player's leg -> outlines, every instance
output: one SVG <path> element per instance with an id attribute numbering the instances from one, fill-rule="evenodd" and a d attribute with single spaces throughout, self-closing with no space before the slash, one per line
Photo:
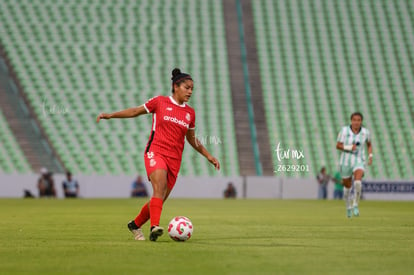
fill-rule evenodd
<path id="1" fill-rule="evenodd" d="M 135 219 L 129 222 L 127 226 L 128 226 L 128 228 L 134 236 L 135 241 L 136 240 L 145 240 L 145 238 L 141 228 L 150 218 L 150 214 L 149 201 L 144 204 L 139 213 L 135 218 Z"/>
<path id="2" fill-rule="evenodd" d="M 128 224 L 128 228 L 130 229 L 131 233 L 133 229 L 138 229 L 142 227 L 150 218 L 150 213 L 149 204 L 149 200 L 148 202 L 144 204 L 136 218 Z M 140 240 L 144 240 L 145 239 L 142 233 L 141 232 Z M 148 180 L 150 180 L 149 178 L 148 176 Z"/>
<path id="3" fill-rule="evenodd" d="M 161 156 L 156 155 L 152 152 L 148 152 L 144 158 L 146 171 L 148 176 L 148 178 L 151 182 L 154 191 L 151 200 L 142 207 L 140 212 L 135 219 L 128 224 L 128 229 L 133 233 L 135 240 L 146 240 L 140 228 L 151 218 L 151 206 L 156 208 L 158 210 L 154 210 L 154 214 L 155 218 L 152 218 L 156 221 L 158 215 L 158 224 L 162 208 L 162 198 L 161 201 L 161 205 L 158 199 L 163 197 L 160 187 L 160 182 L 158 175 L 159 173 L 166 174 L 167 168 L 166 164 L 164 160 Z M 162 171 L 160 172 L 153 173 L 158 170 Z M 154 175 L 152 180 L 151 175 Z M 157 198 L 155 200 L 152 199 Z"/>
<path id="4" fill-rule="evenodd" d="M 153 195 L 150 201 L 145 204 L 136 218 L 128 224 L 128 229 L 133 233 L 135 240 L 146 240 L 140 228 L 146 221 L 151 220 L 151 227 L 150 240 L 154 241 L 163 234 L 163 228 L 159 226 L 159 222 L 162 210 L 163 201 L 165 196 L 169 194 L 169 190 L 165 190 L 166 186 L 167 186 L 166 181 L 167 176 L 166 175 L 167 171 L 163 169 L 153 170 L 150 176 L 150 180 L 153 188 Z"/>
<path id="5" fill-rule="evenodd" d="M 153 202 L 155 194 L 157 194 L 157 199 L 162 196 L 160 215 L 158 217 L 158 223 L 154 223 L 152 216 L 153 208 L 150 209 L 151 222 L 151 226 L 150 241 L 156 241 L 158 237 L 163 234 L 163 228 L 158 225 L 159 223 L 162 207 L 162 203 L 166 201 L 170 194 L 175 184 L 180 165 L 179 161 L 177 169 L 177 162 L 176 162 L 163 158 L 163 160 L 166 164 L 168 161 L 168 171 L 165 171 L 161 178 L 163 183 L 160 191 L 156 192 L 153 184 L 154 191 L 154 195 L 151 201 L 151 205 Z M 153 180 L 151 174 L 151 182 L 156 182 L 156 179 Z"/>
<path id="6" fill-rule="evenodd" d="M 143 233 L 141 229 L 142 225 L 146 223 L 149 219 L 150 217 L 149 202 L 147 202 L 142 208 L 140 212 L 136 217 L 136 218 L 128 223 L 128 228 L 134 236 L 135 241 L 136 240 L 145 240 L 145 238 Z"/>
<path id="7" fill-rule="evenodd" d="M 344 198 L 346 205 L 346 213 L 348 218 L 352 217 L 351 197 L 352 177 L 352 168 L 348 166 L 341 165 L 339 168 L 340 173 L 341 173 L 343 187 Z"/>
<path id="8" fill-rule="evenodd" d="M 164 198 L 163 201 L 164 202 L 167 200 L 172 190 L 173 189 L 170 189 L 168 188 Z"/>
<path id="9" fill-rule="evenodd" d="M 359 216 L 359 203 L 361 195 L 362 187 L 362 178 L 364 174 L 364 170 L 360 168 L 354 170 L 354 192 L 353 209 L 353 213 L 355 216 Z"/>
<path id="10" fill-rule="evenodd" d="M 135 223 L 139 228 L 145 224 L 150 218 L 149 201 L 144 204 L 144 205 L 141 209 L 139 214 L 138 214 L 134 220 Z"/>
<path id="11" fill-rule="evenodd" d="M 156 241 L 158 237 L 163 234 L 163 228 L 159 226 L 159 223 L 162 211 L 163 201 L 168 191 L 167 184 L 167 171 L 163 169 L 158 169 L 153 171 L 150 176 L 151 182 L 153 189 L 153 195 L 150 201 L 149 207 L 150 209 L 150 218 L 151 226 L 150 241 Z"/>
<path id="12" fill-rule="evenodd" d="M 344 198 L 346 205 L 347 216 L 348 218 L 352 217 L 351 197 L 352 178 L 353 177 L 348 177 L 350 178 L 343 178 L 342 181 L 344 188 L 343 187 L 344 194 Z"/>
<path id="13" fill-rule="evenodd" d="M 175 185 L 177 177 L 179 170 L 180 165 L 178 162 L 178 169 L 177 167 L 177 163 L 172 162 L 174 161 L 169 160 L 169 169 L 167 175 L 167 191 L 165 194 L 164 198 L 164 202 L 167 200 L 171 192 Z"/>

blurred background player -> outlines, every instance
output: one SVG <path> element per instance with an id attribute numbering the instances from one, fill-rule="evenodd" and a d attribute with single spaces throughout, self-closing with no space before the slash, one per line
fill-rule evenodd
<path id="1" fill-rule="evenodd" d="M 342 184 L 342 180 L 341 173 L 338 171 L 337 170 L 332 178 L 333 183 L 334 181 L 334 189 L 333 198 L 335 199 L 342 200 L 343 198 L 343 191 L 344 187 Z"/>
<path id="2" fill-rule="evenodd" d="M 193 92 L 194 83 L 192 78 L 189 74 L 183 73 L 179 69 L 175 68 L 172 72 L 172 96 L 157 96 L 148 100 L 146 103 L 138 107 L 134 107 L 110 114 L 102 113 L 96 118 L 98 123 L 100 119 L 123 118 L 130 118 L 149 113 L 153 114 L 152 130 L 145 150 L 144 159 L 148 177 L 151 182 L 153 190 L 153 195 L 149 202 L 144 205 L 136 218 L 128 224 L 129 230 L 133 233 L 135 240 L 146 240 L 140 228 L 149 220 L 151 224 L 150 241 L 156 241 L 158 237 L 162 235 L 164 229 L 159 224 L 163 203 L 168 197 L 174 186 L 179 172 L 182 158 L 182 154 L 186 138 L 192 147 L 206 158 L 218 171 L 220 167 L 219 161 L 208 152 L 201 142 L 197 140 L 195 133 L 195 110 L 185 103 L 189 101 Z"/>
<path id="3" fill-rule="evenodd" d="M 326 167 L 322 167 L 319 174 L 316 176 L 319 185 L 318 186 L 318 199 L 327 199 L 327 187 L 329 182 L 331 178 L 330 177 L 326 172 Z"/>
<path id="4" fill-rule="evenodd" d="M 131 197 L 148 197 L 146 187 L 141 176 L 139 175 L 133 182 L 131 186 Z"/>
<path id="5" fill-rule="evenodd" d="M 66 179 L 62 182 L 62 186 L 64 191 L 64 194 L 66 198 L 77 198 L 79 195 L 79 185 L 77 180 L 73 179 L 72 175 L 70 171 L 67 171 L 66 174 Z"/>
<path id="6" fill-rule="evenodd" d="M 356 112 L 351 115 L 351 125 L 342 128 L 338 135 L 336 148 L 342 151 L 339 161 L 339 170 L 341 174 L 344 187 L 344 197 L 346 202 L 347 216 L 349 219 L 352 215 L 352 208 L 354 216 L 359 216 L 359 208 L 358 204 L 361 196 L 362 184 L 361 180 L 364 175 L 365 167 L 365 144 L 367 145 L 368 151 L 368 165 L 371 165 L 373 156 L 372 151 L 371 137 L 368 129 L 362 127 L 363 116 L 360 112 Z M 354 197 L 353 204 L 351 207 L 351 197 L 350 192 L 352 185 L 352 176 L 354 179 Z"/>

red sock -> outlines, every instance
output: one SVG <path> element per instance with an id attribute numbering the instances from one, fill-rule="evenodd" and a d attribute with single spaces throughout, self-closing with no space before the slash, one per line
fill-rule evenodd
<path id="1" fill-rule="evenodd" d="M 144 224 L 149 220 L 150 216 L 149 202 L 142 207 L 142 208 L 140 212 L 135 219 L 135 224 L 139 227 L 140 227 Z"/>
<path id="2" fill-rule="evenodd" d="M 161 213 L 162 212 L 163 200 L 159 198 L 152 197 L 149 204 L 150 213 L 150 217 L 151 227 L 154 226 L 158 226 L 159 224 Z"/>

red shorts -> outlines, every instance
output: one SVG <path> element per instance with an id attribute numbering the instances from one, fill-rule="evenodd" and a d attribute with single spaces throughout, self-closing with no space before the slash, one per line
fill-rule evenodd
<path id="1" fill-rule="evenodd" d="M 169 190 L 172 190 L 176 182 L 177 176 L 180 170 L 181 160 L 169 158 L 154 152 L 147 152 L 144 156 L 145 161 L 145 165 L 148 178 L 150 181 L 150 176 L 152 172 L 158 169 L 162 169 L 167 171 L 167 185 Z"/>

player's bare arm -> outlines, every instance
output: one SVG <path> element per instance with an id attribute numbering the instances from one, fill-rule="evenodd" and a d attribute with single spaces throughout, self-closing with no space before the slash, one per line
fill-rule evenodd
<path id="1" fill-rule="evenodd" d="M 193 148 L 201 154 L 208 159 L 208 161 L 214 165 L 217 171 L 218 170 L 220 169 L 220 165 L 219 161 L 208 152 L 208 151 L 196 137 L 194 129 L 189 129 L 186 134 L 186 138 L 187 140 Z"/>
<path id="2" fill-rule="evenodd" d="M 368 165 L 371 165 L 372 163 L 373 157 L 372 148 L 372 144 L 371 142 L 367 142 L 368 156 Z"/>
<path id="3" fill-rule="evenodd" d="M 343 143 L 339 142 L 337 142 L 336 149 L 343 151 L 350 151 L 348 152 L 356 150 L 357 147 L 356 144 L 348 145 L 344 145 Z"/>
<path id="4" fill-rule="evenodd" d="M 147 112 L 143 104 L 141 106 L 129 108 L 127 109 L 112 113 L 102 113 L 98 115 L 97 119 L 97 123 L 99 123 L 100 119 L 122 118 L 129 118 L 136 117 L 140 115 L 147 114 Z"/>

